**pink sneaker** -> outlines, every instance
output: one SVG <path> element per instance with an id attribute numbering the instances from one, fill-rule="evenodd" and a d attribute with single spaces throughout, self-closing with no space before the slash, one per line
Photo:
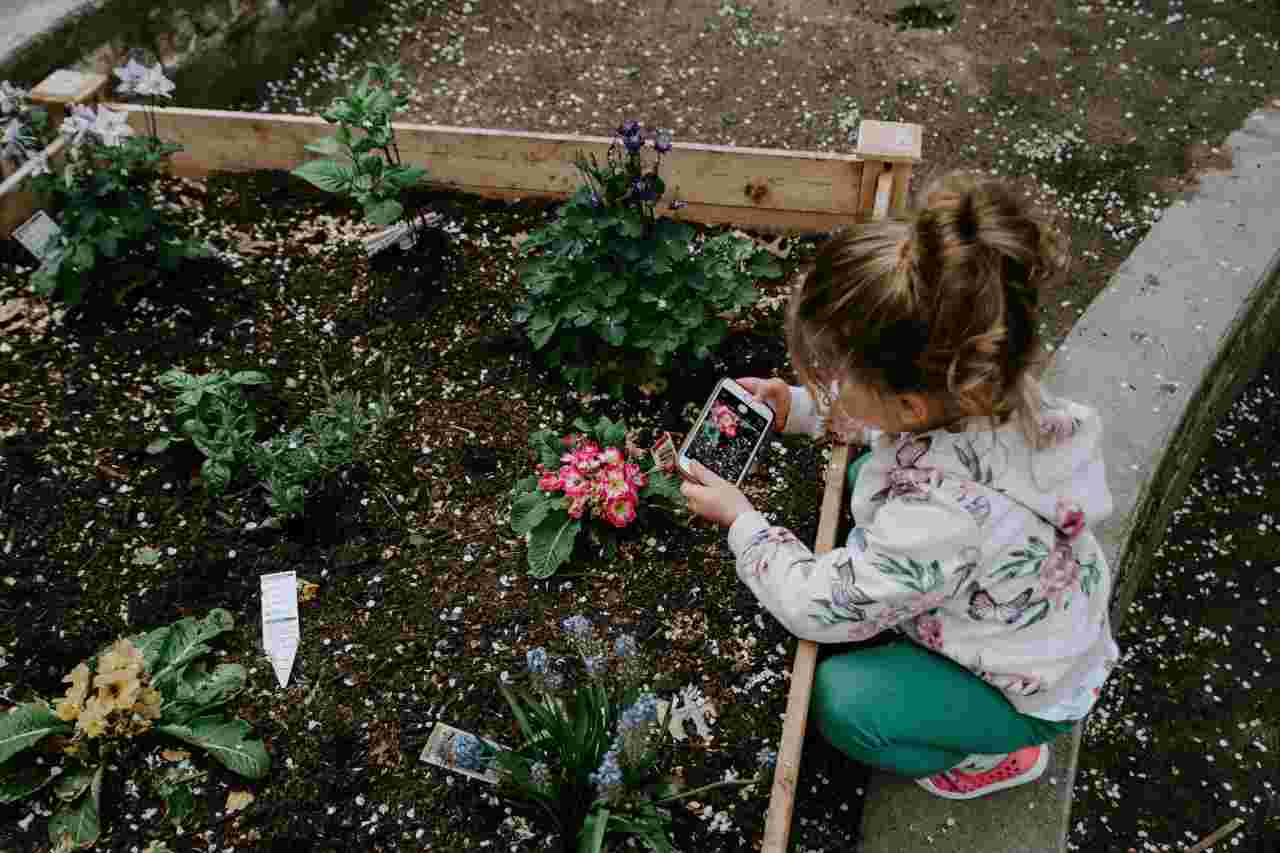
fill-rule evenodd
<path id="1" fill-rule="evenodd" d="M 982 771 L 953 769 L 928 777 L 914 779 L 917 784 L 934 794 L 944 798 L 961 800 L 981 797 L 994 792 L 1034 781 L 1042 775 L 1049 762 L 1049 745 L 1026 747 L 1011 753 L 990 769 Z"/>

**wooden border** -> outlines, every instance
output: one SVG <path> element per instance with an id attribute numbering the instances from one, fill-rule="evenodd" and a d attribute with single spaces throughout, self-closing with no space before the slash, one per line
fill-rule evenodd
<path id="1" fill-rule="evenodd" d="M 714 224 L 731 224 L 767 231 L 827 232 L 866 219 L 870 207 L 865 190 L 885 172 L 908 175 L 915 152 L 888 152 L 883 138 L 889 123 L 878 123 L 876 156 L 678 143 L 663 157 L 662 170 L 670 198 L 687 202 L 681 211 L 662 211 L 674 218 Z M 605 158 L 610 138 L 399 123 L 395 125 L 403 160 L 425 166 L 432 184 L 487 197 L 566 197 L 580 183 L 572 160 L 579 153 Z M 159 137 L 185 146 L 172 160 L 175 174 L 196 178 L 217 171 L 236 172 L 292 168 L 316 156 L 304 150 L 307 144 L 332 133 L 333 127 L 318 117 L 172 108 L 154 109 Z M 0 193 L 0 234 L 6 235 L 33 211 L 32 206 Z M 143 129 L 144 109 L 135 105 L 109 104 L 109 108 L 126 111 L 134 128 Z M 901 125 L 907 137 L 917 141 L 923 134 L 919 125 Z M 905 198 L 905 182 L 893 196 L 894 208 Z"/>
<path id="2" fill-rule="evenodd" d="M 762 853 L 787 853 L 801 758 L 813 683 L 816 671 L 818 646 L 814 641 L 799 640 L 792 668 L 789 691 L 762 846 Z M 814 551 L 816 555 L 826 554 L 834 547 L 843 507 L 849 454 L 849 445 L 834 445 L 826 472 L 825 485 Z M 901 210 L 906 198 L 911 166 L 907 163 L 896 163 L 875 175 L 864 175 L 861 192 L 864 199 L 870 194 L 873 209 L 872 218 L 878 220 Z"/>

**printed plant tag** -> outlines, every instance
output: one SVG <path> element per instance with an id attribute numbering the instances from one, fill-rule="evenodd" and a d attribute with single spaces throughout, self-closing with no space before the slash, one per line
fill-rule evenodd
<path id="1" fill-rule="evenodd" d="M 261 576 L 263 646 L 272 663 L 273 669 L 282 688 L 287 686 L 300 640 L 300 628 L 298 614 L 297 587 L 296 572 L 288 571 Z"/>
<path id="2" fill-rule="evenodd" d="M 669 432 L 664 432 L 651 450 L 653 461 L 663 471 L 669 473 L 676 469 L 676 445 Z"/>
<path id="3" fill-rule="evenodd" d="M 403 250 L 408 250 L 414 245 L 415 241 L 411 226 L 404 221 L 393 225 L 379 233 L 362 239 L 367 256 L 371 258 L 393 245 L 397 245 Z M 439 214 L 433 213 L 423 217 L 422 227 L 428 227 L 434 225 L 439 219 Z"/>
<path id="4" fill-rule="evenodd" d="M 57 244 L 56 240 L 61 234 L 60 226 L 47 214 L 42 210 L 37 212 L 13 232 L 13 236 L 38 260 L 42 262 L 49 260 Z"/>
<path id="5" fill-rule="evenodd" d="M 501 778 L 493 768 L 481 773 L 460 767 L 456 765 L 454 745 L 459 737 L 469 735 L 469 733 L 443 723 L 436 723 L 420 756 L 420 760 L 491 784 L 497 784 Z M 504 749 L 501 745 L 487 739 L 478 738 L 497 751 Z"/>

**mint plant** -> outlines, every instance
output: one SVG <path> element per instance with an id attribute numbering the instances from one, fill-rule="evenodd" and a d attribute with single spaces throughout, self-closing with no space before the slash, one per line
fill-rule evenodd
<path id="1" fill-rule="evenodd" d="M 535 348 L 575 386 L 583 391 L 600 382 L 619 392 L 624 380 L 649 379 L 673 364 L 706 359 L 727 333 L 727 324 L 719 315 L 748 307 L 757 300 L 756 279 L 781 277 L 782 271 L 772 257 L 749 240 L 726 232 L 709 238 L 698 235 L 691 226 L 658 216 L 657 210 L 667 189 L 660 175 L 661 157 L 672 149 L 670 133 L 656 130 L 647 139 L 638 122 L 623 122 L 603 162 L 579 155 L 575 163 L 583 181 L 550 224 L 532 233 L 520 248 L 525 261 L 519 274 L 527 294 L 513 317 L 524 326 Z M 645 147 L 656 152 L 651 163 L 646 163 Z"/>
<path id="2" fill-rule="evenodd" d="M 206 457 L 201 469 L 201 477 L 212 494 L 222 494 L 235 477 L 239 468 L 250 460 L 256 429 L 256 418 L 249 403 L 240 392 L 240 386 L 266 384 L 271 380 L 259 371 L 239 371 L 233 374 L 220 370 L 200 376 L 191 375 L 177 367 L 160 375 L 157 380 L 161 386 L 177 392 L 175 413 L 181 430 Z M 147 448 L 152 454 L 163 452 L 174 439 L 166 436 L 156 439 Z"/>
<path id="3" fill-rule="evenodd" d="M 530 574 L 540 578 L 550 576 L 571 557 L 577 537 L 584 529 L 609 560 L 615 552 L 617 533 L 637 521 L 653 498 L 674 501 L 680 496 L 678 480 L 650 460 L 646 466 L 634 461 L 649 455 L 628 443 L 625 424 L 602 417 L 594 426 L 580 418 L 573 425 L 582 432 L 562 437 L 547 429 L 532 433 L 529 444 L 539 459 L 535 475 L 521 480 L 513 487 L 512 530 L 528 539 L 527 559 Z"/>
<path id="4" fill-rule="evenodd" d="M 406 191 L 426 177 L 426 169 L 402 163 L 391 118 L 408 107 L 409 97 L 401 88 L 405 81 L 399 64 L 371 63 L 364 77 L 344 96 L 338 96 L 322 115 L 327 122 L 339 125 L 336 134 L 305 146 L 308 151 L 324 155 L 326 159 L 309 161 L 294 169 L 292 173 L 325 191 L 350 197 L 361 205 L 366 219 L 373 224 L 387 226 L 404 218 L 415 232 L 423 223 L 422 211 L 407 204 Z"/>
<path id="5" fill-rule="evenodd" d="M 173 272 L 184 258 L 207 257 L 209 251 L 202 243 L 185 238 L 182 229 L 152 200 L 158 181 L 171 156 L 183 147 L 158 139 L 155 115 L 147 110 L 148 134 L 134 134 L 126 114 L 100 106 L 74 105 L 59 130 L 68 143 L 67 164 L 57 173 L 48 172 L 32 177 L 31 188 L 52 207 L 62 229 L 49 259 L 31 278 L 32 289 L 44 296 L 54 294 L 72 307 L 82 302 L 87 282 L 103 278 L 102 267 L 127 272 L 132 276 L 111 294 L 118 305 L 129 291 L 146 282 L 149 271 L 156 267 Z M 158 98 L 168 98 L 173 88 L 159 64 L 150 70 L 132 61 L 115 72 L 122 79 L 121 93 L 148 97 L 153 105 Z"/>
<path id="6" fill-rule="evenodd" d="M 491 767 L 499 771 L 503 791 L 539 806 L 554 821 L 565 853 L 601 853 L 608 838 L 633 838 L 651 851 L 672 852 L 669 809 L 677 807 L 680 801 L 716 788 L 753 785 L 764 780 L 767 768 L 751 778 L 714 783 L 687 791 L 669 774 L 671 734 L 657 696 L 644 685 L 653 668 L 640 652 L 635 637 L 623 634 L 608 643 L 585 616 L 565 618 L 560 626 L 582 669 L 581 677 L 567 686 L 565 675 L 551 669 L 546 648 L 538 647 L 527 651 L 528 672 L 522 687 L 498 684 L 518 725 L 523 741 L 516 749 L 492 751 L 478 741 L 462 751 L 476 769 Z"/>
<path id="7" fill-rule="evenodd" d="M 200 748 L 231 771 L 251 780 L 264 777 L 271 763 L 262 741 L 250 739 L 250 725 L 239 718 L 228 718 L 224 706 L 245 688 L 247 673 L 240 664 L 219 664 L 210 668 L 204 659 L 212 650 L 208 641 L 234 628 L 234 619 L 226 610 L 214 609 L 203 619 L 186 618 L 166 627 L 118 640 L 76 667 L 62 680 L 71 686 L 53 708 L 42 699 L 22 704 L 0 718 L 0 802 L 13 802 L 43 793 L 53 811 L 47 827 L 51 846 L 60 851 L 92 846 L 102 833 L 101 792 L 105 773 L 121 772 L 152 789 L 165 802 L 168 819 L 179 826 L 194 809 L 193 787 L 207 776 L 185 757 L 167 762 L 151 755 L 167 742 L 178 741 Z"/>

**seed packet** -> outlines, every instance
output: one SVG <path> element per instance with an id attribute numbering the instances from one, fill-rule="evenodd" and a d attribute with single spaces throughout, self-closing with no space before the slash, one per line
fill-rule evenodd
<path id="1" fill-rule="evenodd" d="M 478 741 L 487 748 L 486 755 L 505 748 L 495 742 L 484 739 L 443 723 L 436 723 L 420 756 L 420 760 L 491 784 L 497 784 L 499 780 L 497 772 L 490 767 L 483 772 L 459 765 L 459 759 L 466 760 L 459 753 L 458 746 L 464 743 Z"/>

